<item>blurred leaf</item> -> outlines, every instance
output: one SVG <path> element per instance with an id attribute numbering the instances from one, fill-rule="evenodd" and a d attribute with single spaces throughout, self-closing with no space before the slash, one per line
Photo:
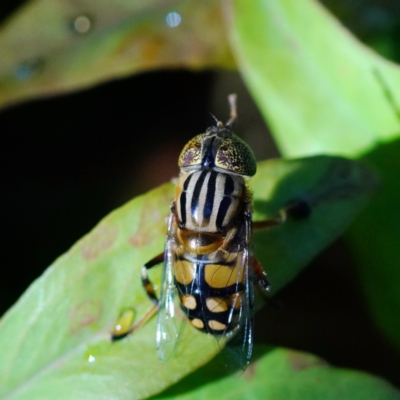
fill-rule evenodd
<path id="1" fill-rule="evenodd" d="M 382 80 L 391 88 L 396 102 L 400 105 L 400 71 L 398 67 L 377 55 L 356 40 L 339 22 L 332 18 L 318 2 L 310 0 L 295 2 L 291 0 L 257 0 L 250 2 L 243 0 L 234 0 L 230 15 L 231 26 L 230 35 L 233 50 L 239 67 L 261 110 L 271 127 L 278 145 L 285 155 L 293 157 L 325 153 L 353 156 L 365 153 L 379 142 L 390 140 L 398 136 L 400 124 L 382 85 Z"/>
<path id="2" fill-rule="evenodd" d="M 167 362 L 161 363 L 156 359 L 155 344 L 155 318 L 125 339 L 114 343 L 110 343 L 110 333 L 119 314 L 128 308 L 134 310 L 137 323 L 152 306 L 140 283 L 140 271 L 143 264 L 162 251 L 166 227 L 165 221 L 174 192 L 173 184 L 167 184 L 133 200 L 107 217 L 89 234 L 72 247 L 70 251 L 58 259 L 26 292 L 0 322 L 0 399 L 50 399 L 56 396 L 58 400 L 75 398 L 94 399 L 138 399 L 159 392 L 211 359 L 219 350 L 215 339 L 188 327 L 184 331 L 174 357 Z M 342 231 L 370 194 L 376 180 L 375 175 L 362 164 L 339 158 L 316 157 L 308 159 L 291 161 L 277 160 L 261 163 L 253 185 L 257 218 L 275 214 L 280 207 L 299 197 L 310 202 L 314 210 L 309 218 L 288 222 L 276 229 L 256 236 L 255 243 L 261 261 L 266 266 L 274 290 L 278 290 L 294 277 L 310 258 L 316 254 Z"/>
<path id="3" fill-rule="evenodd" d="M 397 211 L 400 200 L 399 180 L 397 174 L 400 169 L 400 139 L 394 142 L 379 146 L 375 150 L 370 152 L 366 157 L 368 161 L 375 164 L 382 172 L 382 189 L 371 203 L 367 211 L 362 213 L 348 232 L 347 236 L 351 242 L 353 252 L 359 261 L 359 268 L 370 302 L 371 308 L 377 321 L 400 351 L 400 267 L 400 251 L 399 247 L 400 233 L 400 216 Z"/>
<path id="4" fill-rule="evenodd" d="M 190 399 L 205 400 L 217 398 L 222 399 L 229 399 L 238 398 L 242 399 L 305 400 L 361 400 L 370 399 L 389 400 L 400 399 L 400 393 L 389 383 L 381 379 L 364 373 L 330 367 L 324 360 L 312 355 L 292 350 L 274 348 L 256 347 L 256 359 L 241 376 L 228 376 L 222 374 L 219 360 L 215 359 L 197 371 L 152 399 Z"/>
<path id="5" fill-rule="evenodd" d="M 340 154 L 353 157 L 368 154 L 366 158 L 373 162 L 383 177 L 383 189 L 373 205 L 352 228 L 349 237 L 353 244 L 352 249 L 358 257 L 358 267 L 375 317 L 391 340 L 400 348 L 400 267 L 400 248 L 398 244 L 400 236 L 400 217 L 396 211 L 400 202 L 400 192 L 397 180 L 397 172 L 400 168 L 398 139 L 400 131 L 400 68 L 365 47 L 325 11 L 318 2 L 310 0 L 295 2 L 288 0 L 257 0 L 250 2 L 243 0 L 235 0 L 230 10 L 231 40 L 238 64 L 252 92 L 269 123 L 282 152 L 287 156 L 303 156 L 317 153 Z"/>
<path id="6" fill-rule="evenodd" d="M 190 1 L 176 0 L 128 1 L 130 0 L 70 2 L 62 0 L 31 0 L 5 23 L 0 29 L 0 106 L 8 105 L 27 98 L 52 95 L 89 86 L 111 79 L 158 68 L 188 68 L 195 69 L 220 66 L 233 67 L 233 62 L 221 22 L 221 11 L 220 2 L 215 0 Z M 179 14 L 181 21 L 180 25 L 171 28 L 166 22 L 166 16 L 172 12 Z M 178 16 L 171 15 L 171 20 L 176 23 Z"/>

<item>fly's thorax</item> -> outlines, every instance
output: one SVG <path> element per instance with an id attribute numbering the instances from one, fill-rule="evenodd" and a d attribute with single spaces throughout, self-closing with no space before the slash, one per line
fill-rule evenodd
<path id="1" fill-rule="evenodd" d="M 175 202 L 176 210 L 179 226 L 186 229 L 199 232 L 221 232 L 234 223 L 241 215 L 249 198 L 248 190 L 245 183 L 245 178 L 239 175 L 219 172 L 214 170 L 200 170 L 189 172 L 181 172 L 178 181 Z"/>

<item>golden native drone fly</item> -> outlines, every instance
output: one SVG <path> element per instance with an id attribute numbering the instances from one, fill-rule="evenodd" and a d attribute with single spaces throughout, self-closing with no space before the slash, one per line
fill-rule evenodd
<path id="1" fill-rule="evenodd" d="M 253 284 L 256 279 L 266 291 L 270 287 L 265 274 L 251 250 L 252 228 L 266 228 L 278 225 L 284 221 L 285 212 L 281 212 L 281 217 L 252 223 L 252 197 L 247 180 L 256 173 L 256 163 L 254 155 L 249 146 L 232 132 L 231 127 L 236 118 L 236 95 L 230 95 L 231 117 L 225 125 L 218 121 L 215 127 L 208 128 L 206 132 L 195 137 L 186 144 L 179 158 L 180 173 L 169 218 L 165 251 L 144 265 L 142 271 L 142 282 L 148 295 L 158 308 L 156 341 L 159 359 L 167 359 L 172 352 L 179 335 L 178 325 L 175 320 L 175 296 L 179 296 L 180 306 L 193 327 L 201 331 L 215 336 L 218 341 L 222 338 L 234 336 L 234 341 L 239 345 L 235 353 L 239 355 L 238 366 L 244 369 L 251 359 L 253 342 Z M 164 264 L 160 299 L 159 300 L 148 277 L 147 270 L 160 263 Z M 128 333 L 114 334 L 113 339 L 124 336 Z"/>

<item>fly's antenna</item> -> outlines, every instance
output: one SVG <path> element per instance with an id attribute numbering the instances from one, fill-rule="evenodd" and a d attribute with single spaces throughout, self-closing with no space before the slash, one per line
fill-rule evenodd
<path id="1" fill-rule="evenodd" d="M 222 128 L 223 127 L 223 123 L 216 118 L 211 112 L 209 112 L 211 116 L 212 116 L 215 121 L 218 128 Z"/>
<path id="2" fill-rule="evenodd" d="M 231 94 L 228 96 L 228 100 L 230 107 L 230 118 L 226 124 L 226 127 L 231 127 L 236 120 L 237 118 L 237 95 L 235 94 Z"/>

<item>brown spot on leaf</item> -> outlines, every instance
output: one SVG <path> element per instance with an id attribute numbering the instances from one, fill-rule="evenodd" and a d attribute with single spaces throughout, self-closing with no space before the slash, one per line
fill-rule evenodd
<path id="1" fill-rule="evenodd" d="M 253 379 L 256 373 L 257 367 L 259 363 L 259 360 L 257 360 L 248 365 L 248 366 L 245 371 L 244 371 L 242 376 L 245 380 L 250 381 Z"/>
<path id="2" fill-rule="evenodd" d="M 158 195 L 149 196 L 147 197 L 140 214 L 140 218 L 138 226 L 135 232 L 129 237 L 129 243 L 135 248 L 139 248 L 149 244 L 161 235 L 163 236 L 166 234 L 167 226 L 168 209 L 167 206 L 172 200 L 173 196 L 170 185 L 166 185 L 159 189 Z"/>
<path id="3" fill-rule="evenodd" d="M 69 321 L 69 328 L 68 330 L 70 335 L 73 336 L 77 335 L 81 332 L 83 328 L 93 324 L 98 321 L 102 313 L 102 304 L 100 300 L 86 300 L 81 303 L 77 305 L 70 311 L 68 315 Z"/>
<path id="4" fill-rule="evenodd" d="M 296 371 L 300 371 L 306 369 L 321 366 L 327 366 L 328 364 L 326 361 L 315 356 L 307 355 L 301 352 L 291 350 L 287 356 L 287 360 L 292 370 Z"/>
<path id="5" fill-rule="evenodd" d="M 84 259 L 94 259 L 96 258 L 110 248 L 113 244 L 118 235 L 118 228 L 103 222 L 98 225 L 83 241 L 81 254 Z"/>

